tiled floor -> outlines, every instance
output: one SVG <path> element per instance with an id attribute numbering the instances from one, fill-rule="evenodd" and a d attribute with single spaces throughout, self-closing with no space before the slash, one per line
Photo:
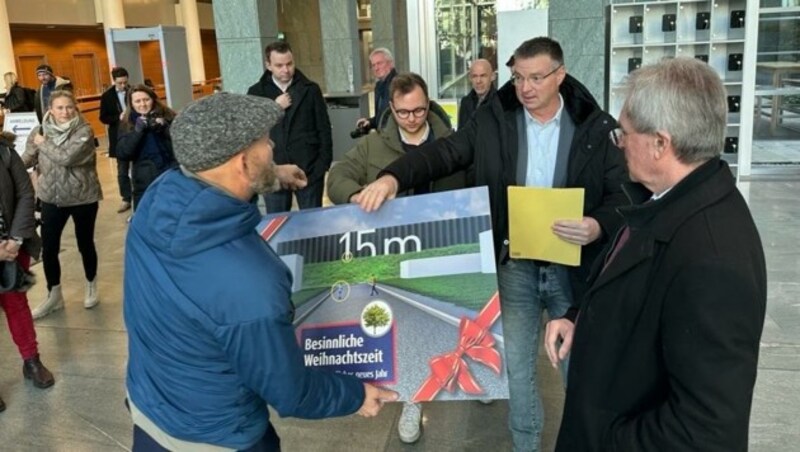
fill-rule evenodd
<path id="1" fill-rule="evenodd" d="M 128 450 L 131 444 L 130 421 L 123 404 L 126 339 L 121 313 L 121 291 L 123 246 L 127 214 L 115 213 L 119 202 L 112 162 L 99 153 L 99 165 L 106 198 L 101 204 L 96 236 L 100 257 L 99 287 L 102 301 L 95 309 L 85 310 L 82 305 L 84 282 L 78 254 L 70 227 L 65 233 L 62 256 L 64 294 L 67 301 L 65 309 L 36 322 L 42 359 L 56 375 L 56 386 L 43 391 L 23 381 L 18 353 L 7 333 L 0 334 L 0 393 L 9 407 L 0 417 L 0 451 L 95 451 Z M 800 224 L 800 180 L 745 182 L 754 215 L 762 234 L 769 266 L 769 303 L 751 425 L 751 451 L 795 450 L 800 440 L 800 256 L 797 228 Z M 476 402 L 430 403 L 425 407 L 425 433 L 418 443 L 410 446 L 400 443 L 395 427 L 401 408 L 396 404 L 388 405 L 377 419 L 366 420 L 355 416 L 324 421 L 276 420 L 276 425 L 286 451 L 497 451 L 510 450 L 510 438 L 506 428 L 507 403 L 499 401 L 487 406 Z M 544 364 L 540 368 L 547 419 L 542 450 L 551 451 L 558 426 L 563 395 L 560 377 Z M 29 294 L 32 306 L 40 303 L 46 290 L 40 264 L 34 268 L 41 281 Z"/>

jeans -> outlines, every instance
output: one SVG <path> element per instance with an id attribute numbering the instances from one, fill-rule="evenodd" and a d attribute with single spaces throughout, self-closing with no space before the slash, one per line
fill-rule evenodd
<path id="1" fill-rule="evenodd" d="M 86 281 L 94 281 L 97 272 L 98 260 L 94 240 L 95 223 L 98 211 L 98 202 L 68 207 L 60 207 L 42 201 L 42 224 L 41 228 L 42 246 L 42 260 L 48 291 L 54 286 L 60 285 L 61 269 L 59 258 L 59 253 L 61 245 L 61 237 L 69 217 L 73 219 L 75 235 L 79 251 L 81 255 Z"/>
<path id="2" fill-rule="evenodd" d="M 306 209 L 320 207 L 322 206 L 322 198 L 324 186 L 324 178 L 310 184 L 304 188 L 293 192 L 289 190 L 281 190 L 277 192 L 263 195 L 267 214 L 273 213 L 286 212 L 290 211 L 292 207 L 292 192 L 297 198 L 298 205 L 300 209 Z"/>
<path id="3" fill-rule="evenodd" d="M 163 447 L 138 426 L 134 425 L 133 430 L 133 439 L 132 452 L 168 452 L 168 449 Z M 242 452 L 280 452 L 280 440 L 273 426 L 270 422 L 263 437 L 255 444 Z"/>
<path id="4" fill-rule="evenodd" d="M 132 191 L 130 174 L 130 163 L 129 161 L 117 159 L 117 177 L 120 195 L 124 202 L 131 202 Z"/>
<path id="5" fill-rule="evenodd" d="M 538 266 L 531 260 L 511 259 L 498 267 L 498 282 L 501 301 L 503 328 L 509 389 L 509 423 L 515 452 L 525 452 L 538 451 L 544 422 L 544 414 L 538 387 L 536 365 L 539 347 L 539 336 L 543 312 L 546 308 L 551 319 L 563 316 L 571 305 L 572 299 L 566 268 L 558 265 Z"/>

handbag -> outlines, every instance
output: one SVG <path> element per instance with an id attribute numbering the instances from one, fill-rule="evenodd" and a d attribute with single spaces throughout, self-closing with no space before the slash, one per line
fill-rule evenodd
<path id="1" fill-rule="evenodd" d="M 24 269 L 16 260 L 12 261 L 0 261 L 0 293 L 11 292 L 25 292 L 31 288 L 36 282 L 36 278 L 34 274 L 29 271 Z M 7 240 L 8 236 L 5 219 L 1 209 L 0 210 L 0 239 Z"/>
<path id="2" fill-rule="evenodd" d="M 0 261 L 0 293 L 13 292 L 26 292 L 35 284 L 36 278 L 34 274 L 27 270 L 23 269 L 21 265 L 16 261 Z"/>

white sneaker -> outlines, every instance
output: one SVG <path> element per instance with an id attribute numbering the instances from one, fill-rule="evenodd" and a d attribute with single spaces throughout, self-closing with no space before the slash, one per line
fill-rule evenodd
<path id="1" fill-rule="evenodd" d="M 97 291 L 97 282 L 96 278 L 93 280 L 87 282 L 86 287 L 86 295 L 84 301 L 84 306 L 86 309 L 90 309 L 97 305 L 99 302 Z"/>
<path id="2" fill-rule="evenodd" d="M 421 435 L 421 404 L 408 402 L 403 405 L 402 412 L 398 424 L 398 431 L 401 442 L 409 444 L 417 441 Z"/>
<path id="3" fill-rule="evenodd" d="M 62 309 L 64 306 L 64 301 L 60 285 L 56 285 L 51 288 L 45 301 L 31 311 L 33 319 L 39 319 L 55 311 Z"/>
<path id="4" fill-rule="evenodd" d="M 493 403 L 494 401 L 494 399 L 488 398 L 481 398 L 477 400 L 484 405 L 489 405 Z"/>

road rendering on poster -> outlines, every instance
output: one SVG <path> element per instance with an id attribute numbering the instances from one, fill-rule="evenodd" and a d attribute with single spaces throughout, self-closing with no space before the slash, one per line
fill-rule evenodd
<path id="1" fill-rule="evenodd" d="M 294 323 L 306 366 L 348 374 L 399 391 L 402 400 L 426 401 L 433 400 L 503 399 L 508 397 L 501 318 L 487 189 L 482 187 L 397 199 L 386 203 L 375 213 L 365 213 L 355 204 L 265 216 L 257 231 L 281 257 L 293 274 L 292 297 L 296 309 Z"/>

